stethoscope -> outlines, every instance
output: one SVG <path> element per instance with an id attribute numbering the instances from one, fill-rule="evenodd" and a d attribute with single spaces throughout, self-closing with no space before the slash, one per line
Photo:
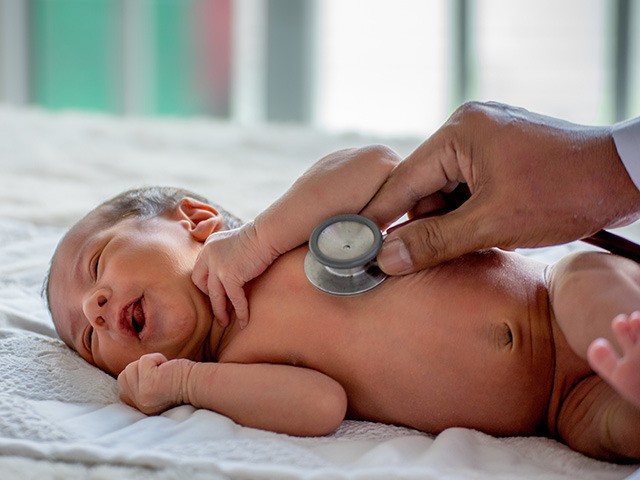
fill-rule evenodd
<path id="1" fill-rule="evenodd" d="M 374 222 L 358 214 L 344 214 L 332 217 L 320 223 L 313 231 L 309 240 L 309 249 L 304 262 L 304 269 L 307 277 L 314 286 L 327 293 L 344 296 L 355 295 L 369 291 L 382 283 L 388 277 L 377 265 L 376 259 L 383 242 L 383 234 Z M 591 236 L 581 240 L 587 243 L 597 246 L 617 255 L 625 257 L 640 263 L 640 245 L 605 230 L 602 230 Z"/>
<path id="2" fill-rule="evenodd" d="M 374 222 L 362 216 L 354 214 L 345 214 L 332 217 L 320 223 L 313 231 L 309 240 L 309 251 L 305 257 L 304 268 L 307 277 L 314 286 L 325 292 L 336 295 L 354 295 L 366 292 L 382 283 L 387 277 L 377 265 L 376 258 L 383 242 L 382 233 Z"/>

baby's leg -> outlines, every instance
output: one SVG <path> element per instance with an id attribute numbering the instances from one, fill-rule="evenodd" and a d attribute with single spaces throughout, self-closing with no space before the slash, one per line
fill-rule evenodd
<path id="1" fill-rule="evenodd" d="M 583 252 L 565 257 L 552 268 L 549 291 L 553 314 L 571 348 L 578 356 L 589 361 L 591 367 L 607 381 L 622 396 L 636 407 L 640 409 L 640 314 L 631 312 L 640 311 L 640 265 L 630 260 L 610 254 L 591 252 Z"/>
<path id="2" fill-rule="evenodd" d="M 640 457 L 640 411 L 620 396 L 615 390 L 595 374 L 587 377 L 574 386 L 564 398 L 558 417 L 557 429 L 560 436 L 569 446 L 580 452 L 593 457 L 611 461 L 638 461 Z"/>
<path id="3" fill-rule="evenodd" d="M 609 341 L 603 338 L 596 339 L 591 344 L 588 350 L 588 359 L 592 368 L 602 377 L 624 398 L 640 409 L 640 312 L 636 311 L 629 315 L 621 314 L 613 319 L 612 328 L 621 350 L 621 355 L 619 355 Z"/>

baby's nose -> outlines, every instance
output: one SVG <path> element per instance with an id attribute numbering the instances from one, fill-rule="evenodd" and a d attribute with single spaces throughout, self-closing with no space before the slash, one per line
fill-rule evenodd
<path id="1" fill-rule="evenodd" d="M 104 306 L 107 302 L 107 299 L 105 295 L 101 294 L 97 297 L 97 302 L 99 307 L 100 307 Z"/>
<path id="2" fill-rule="evenodd" d="M 88 320 L 95 328 L 104 325 L 106 321 L 106 312 L 109 300 L 111 296 L 111 292 L 105 288 L 101 288 L 92 292 L 85 297 L 83 304 L 83 310 L 84 314 Z"/>

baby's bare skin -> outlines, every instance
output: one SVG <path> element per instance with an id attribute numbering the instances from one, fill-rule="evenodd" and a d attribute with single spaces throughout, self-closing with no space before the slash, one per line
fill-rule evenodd
<path id="1" fill-rule="evenodd" d="M 435 433 L 452 426 L 476 428 L 492 434 L 529 434 L 546 432 L 548 427 L 548 412 L 557 410 L 564 394 L 552 391 L 554 385 L 565 393 L 579 377 L 590 372 L 589 366 L 570 352 L 558 328 L 552 328 L 542 264 L 497 250 L 472 255 L 410 276 L 388 279 L 382 286 L 362 296 L 339 298 L 315 290 L 304 276 L 302 264 L 307 249 L 303 246 L 279 258 L 268 271 L 248 286 L 248 297 L 253 319 L 243 331 L 234 323 L 225 332 L 216 354 L 219 362 L 290 364 L 319 371 L 338 381 L 348 394 L 348 416 L 404 425 Z M 553 373 L 558 348 L 563 359 Z"/>
<path id="2" fill-rule="evenodd" d="M 495 435 L 542 434 L 558 437 L 580 452 L 604 459 L 640 459 L 640 385 L 636 380 L 640 365 L 640 285 L 640 266 L 612 255 L 575 255 L 559 261 L 547 277 L 544 265 L 517 254 L 494 250 L 470 255 L 412 275 L 390 278 L 381 286 L 359 297 L 334 297 L 315 290 L 304 276 L 305 243 L 316 223 L 337 213 L 360 213 L 396 165 L 399 157 L 386 148 L 375 147 L 333 153 L 315 164 L 279 200 L 242 228 L 225 231 L 216 208 L 187 196 L 173 201 L 171 208 L 152 218 L 127 217 L 115 222 L 102 219 L 118 205 L 110 203 L 93 211 L 66 235 L 52 262 L 48 299 L 60 337 L 88 361 L 118 377 L 122 400 L 152 415 L 184 402 L 218 412 L 243 425 L 296 435 L 323 435 L 334 431 L 346 416 L 411 426 L 430 433 L 457 426 L 475 428 Z M 624 317 L 612 326 L 611 320 L 622 313 Z M 227 308 L 235 312 L 229 326 Z"/>
<path id="3" fill-rule="evenodd" d="M 555 265 L 547 283 L 544 265 L 519 255 L 495 250 L 472 254 L 417 274 L 391 278 L 373 291 L 357 297 L 334 297 L 315 290 L 303 274 L 304 245 L 281 255 L 263 273 L 245 286 L 251 310 L 251 322 L 243 330 L 237 318 L 226 328 L 214 321 L 205 296 L 190 280 L 190 269 L 208 232 L 185 220 L 188 211 L 203 217 L 207 213 L 188 199 L 172 217 L 145 220 L 128 219 L 102 230 L 94 228 L 99 215 L 91 215 L 69 233 L 58 250 L 52 266 L 49 300 L 60 336 L 90 362 L 119 377 L 122 398 L 146 413 L 158 413 L 183 402 L 220 412 L 245 425 L 298 435 L 321 435 L 333 431 L 345 416 L 408 425 L 433 434 L 453 426 L 472 427 L 495 435 L 546 434 L 560 438 L 579 451 L 602 459 L 640 459 L 638 436 L 640 413 L 632 395 L 629 403 L 587 365 L 585 329 L 623 347 L 618 367 L 603 363 L 604 377 L 619 368 L 637 372 L 634 340 L 607 326 L 615 313 L 637 309 L 640 291 L 640 267 L 633 262 L 605 254 L 569 257 Z M 142 321 L 141 333 L 134 330 L 131 308 Z M 632 328 L 638 314 L 630 314 L 628 324 Z M 132 297 L 141 307 L 129 307 Z M 609 287 L 610 295 L 602 295 L 603 286 Z"/>

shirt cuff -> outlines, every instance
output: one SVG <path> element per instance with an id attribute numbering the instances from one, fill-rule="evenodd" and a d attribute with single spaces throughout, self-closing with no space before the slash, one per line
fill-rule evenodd
<path id="1" fill-rule="evenodd" d="M 612 133 L 614 142 L 618 153 L 627 171 L 636 186 L 640 191 L 640 117 L 637 118 L 618 123 L 613 126 Z"/>

